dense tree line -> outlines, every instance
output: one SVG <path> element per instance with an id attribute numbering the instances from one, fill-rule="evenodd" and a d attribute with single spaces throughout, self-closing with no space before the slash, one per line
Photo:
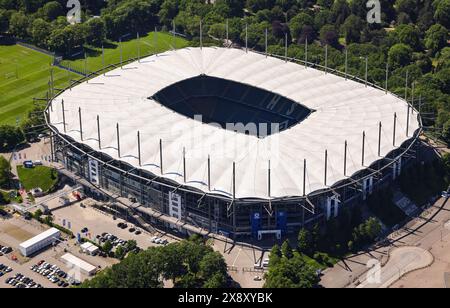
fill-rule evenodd
<path id="1" fill-rule="evenodd" d="M 159 288 L 163 287 L 163 280 L 169 281 L 173 282 L 174 287 L 183 288 L 219 288 L 229 286 L 227 267 L 225 261 L 220 253 L 216 252 L 201 239 L 197 237 L 193 237 L 187 240 L 161 247 L 152 247 L 144 251 L 137 253 L 131 253 L 119 263 L 103 271 L 91 280 L 85 281 L 81 287 L 86 288 Z"/>

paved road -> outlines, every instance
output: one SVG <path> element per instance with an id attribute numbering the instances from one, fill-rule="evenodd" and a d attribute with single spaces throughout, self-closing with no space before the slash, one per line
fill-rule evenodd
<path id="1" fill-rule="evenodd" d="M 443 234 L 441 230 L 446 230 L 443 225 L 450 220 L 450 202 L 442 197 L 428 210 L 423 213 L 420 217 L 415 219 L 409 223 L 405 227 L 389 236 L 391 242 L 389 246 L 377 248 L 367 252 L 363 252 L 350 256 L 338 263 L 332 268 L 325 271 L 321 281 L 322 286 L 329 288 L 335 288 L 356 287 L 358 281 L 364 281 L 366 272 L 370 269 L 367 265 L 370 260 L 377 259 L 383 264 L 388 260 L 389 252 L 397 247 L 406 246 L 413 246 L 420 247 L 426 250 L 430 250 L 435 243 L 440 241 Z"/>
<path id="2" fill-rule="evenodd" d="M 434 259 L 430 252 L 419 247 L 412 247 L 404 246 L 406 247 L 395 248 L 390 254 L 389 262 L 380 269 L 374 268 L 374 270 L 369 272 L 367 276 L 357 288 L 384 288 L 388 287 L 399 279 L 404 275 L 415 270 L 431 265 Z"/>

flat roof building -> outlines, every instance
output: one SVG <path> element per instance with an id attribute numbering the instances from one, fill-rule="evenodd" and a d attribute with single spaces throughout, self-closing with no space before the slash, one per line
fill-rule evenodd
<path id="1" fill-rule="evenodd" d="M 51 245 L 55 242 L 59 240 L 60 236 L 60 232 L 57 228 L 52 228 L 24 242 L 19 245 L 19 250 L 23 256 L 27 257 Z"/>
<path id="2" fill-rule="evenodd" d="M 74 270 L 75 270 L 79 269 L 82 273 L 90 276 L 94 275 L 97 271 L 97 267 L 96 267 L 85 261 L 69 253 L 65 254 L 61 258 L 66 264 Z"/>

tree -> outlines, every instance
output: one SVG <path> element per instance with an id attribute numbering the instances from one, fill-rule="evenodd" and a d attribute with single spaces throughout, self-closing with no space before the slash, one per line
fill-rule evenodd
<path id="1" fill-rule="evenodd" d="M 300 13 L 290 20 L 289 25 L 291 33 L 292 36 L 295 41 L 299 41 L 302 31 L 305 26 L 312 26 L 314 25 L 314 21 L 313 17 L 308 14 L 304 13 Z"/>
<path id="2" fill-rule="evenodd" d="M 9 15 L 7 11 L 2 9 L 0 9 L 0 33 L 3 33 L 7 31 L 9 27 Z"/>
<path id="3" fill-rule="evenodd" d="M 407 14 L 414 21 L 417 17 L 417 10 L 418 6 L 416 0 L 396 0 L 395 3 L 395 7 L 398 13 L 402 13 Z"/>
<path id="4" fill-rule="evenodd" d="M 47 21 L 51 21 L 55 20 L 58 16 L 63 15 L 64 11 L 60 3 L 56 1 L 50 1 L 52 2 L 48 2 L 43 6 L 42 10 L 42 13 L 45 18 Z"/>
<path id="5" fill-rule="evenodd" d="M 311 236 L 308 230 L 304 228 L 303 228 L 299 231 L 298 238 L 298 244 L 297 248 L 299 252 L 304 254 L 308 254 L 312 252 L 311 241 Z"/>
<path id="6" fill-rule="evenodd" d="M 38 18 L 33 21 L 31 26 L 30 27 L 30 33 L 33 43 L 37 45 L 38 46 L 46 48 L 47 46 L 47 39 L 51 32 L 51 27 L 50 23 L 49 23 L 44 20 L 40 18 Z"/>
<path id="7" fill-rule="evenodd" d="M 430 50 L 431 54 L 433 54 L 433 55 L 441 49 L 446 46 L 448 38 L 448 30 L 440 24 L 436 24 L 432 26 L 426 31 L 425 40 L 425 44 L 426 48 Z"/>
<path id="8" fill-rule="evenodd" d="M 11 177 L 11 167 L 9 162 L 2 156 L 0 156 L 0 187 L 5 187 L 9 184 Z"/>
<path id="9" fill-rule="evenodd" d="M 404 24 L 398 26 L 395 31 L 397 35 L 399 43 L 401 43 L 407 45 L 413 49 L 418 51 L 422 49 L 421 46 L 422 48 L 421 37 L 420 39 L 421 34 L 418 28 L 410 24 L 406 25 Z"/>
<path id="10" fill-rule="evenodd" d="M 270 253 L 269 256 L 269 264 L 275 264 L 279 262 L 282 257 L 282 253 L 280 248 L 278 244 L 275 244 L 272 248 Z"/>
<path id="11" fill-rule="evenodd" d="M 87 43 L 91 44 L 95 46 L 98 46 L 102 44 L 105 38 L 106 33 L 104 20 L 100 18 L 91 18 L 86 24 L 87 30 L 87 34 L 86 39 Z"/>
<path id="12" fill-rule="evenodd" d="M 338 37 L 339 39 L 339 37 L 337 32 L 334 26 L 329 24 L 324 26 L 323 26 L 320 31 L 320 39 L 323 45 L 329 45 L 333 47 L 339 47 Z"/>
<path id="13" fill-rule="evenodd" d="M 450 0 L 438 0 L 436 8 L 434 18 L 435 16 L 436 21 L 441 24 L 446 28 L 450 28 Z"/>
<path id="14" fill-rule="evenodd" d="M 335 25 L 338 27 L 343 24 L 346 19 L 350 14 L 350 9 L 348 4 L 346 0 L 335 0 L 333 4 L 331 9 L 331 13 L 332 21 L 333 19 Z"/>
<path id="15" fill-rule="evenodd" d="M 11 16 L 9 24 L 9 32 L 16 37 L 21 38 L 23 38 L 22 39 L 27 37 L 27 29 L 29 25 L 29 20 L 27 16 L 22 12 L 16 12 L 11 15 Z"/>
<path id="16" fill-rule="evenodd" d="M 13 126 L 9 125 L 3 125 L 1 126 L 0 127 L 0 152 L 11 149 L 23 142 L 25 139 L 23 133 L 20 128 L 17 128 Z"/>
<path id="17" fill-rule="evenodd" d="M 289 259 L 293 257 L 293 252 L 292 248 L 288 239 L 284 241 L 281 247 L 281 250 L 283 257 Z"/>
<path id="18" fill-rule="evenodd" d="M 166 26 L 167 27 L 171 28 L 171 24 L 173 19 L 178 15 L 178 0 L 166 0 L 162 3 L 160 11 L 158 13 L 159 18 L 160 22 Z"/>
<path id="19" fill-rule="evenodd" d="M 264 288 L 312 288 L 317 286 L 319 282 L 319 278 L 314 269 L 306 264 L 298 254 L 290 259 L 283 258 L 279 263 L 273 265 L 269 264 L 269 270 L 265 277 L 265 281 Z"/>
<path id="20" fill-rule="evenodd" d="M 227 266 L 222 255 L 218 252 L 210 252 L 204 256 L 201 260 L 199 264 L 199 271 L 202 277 L 206 279 L 215 275 L 215 274 L 219 274 L 223 277 L 225 277 L 227 273 Z"/>
<path id="21" fill-rule="evenodd" d="M 121 245 L 119 245 L 116 249 L 114 253 L 114 255 L 117 259 L 122 260 L 123 260 L 127 253 L 126 249 Z"/>
<path id="22" fill-rule="evenodd" d="M 108 253 L 112 250 L 113 246 L 111 242 L 112 241 L 107 240 L 103 245 L 102 247 L 102 251 L 106 253 Z"/>
<path id="23" fill-rule="evenodd" d="M 403 66 L 410 64 L 411 60 L 412 49 L 408 46 L 404 44 L 396 44 L 390 48 L 388 54 L 389 67 L 392 69 L 396 69 Z"/>
<path id="24" fill-rule="evenodd" d="M 359 16 L 354 15 L 350 15 L 345 21 L 343 25 L 341 27 L 341 31 L 344 33 L 346 41 L 347 44 L 354 43 L 359 43 L 361 39 L 361 33 L 364 23 L 365 22 L 358 17 Z"/>

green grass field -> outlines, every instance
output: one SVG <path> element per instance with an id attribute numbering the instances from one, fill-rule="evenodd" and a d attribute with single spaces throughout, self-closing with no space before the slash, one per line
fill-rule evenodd
<path id="1" fill-rule="evenodd" d="M 26 118 L 27 114 L 33 107 L 33 97 L 44 97 L 48 88 L 48 83 L 50 76 L 50 65 L 52 57 L 18 45 L 13 45 L 9 46 L 0 46 L 0 124 L 10 124 L 15 125 L 17 120 L 22 121 Z M 69 79 L 75 79 L 80 76 L 57 68 L 53 68 L 55 88 L 66 87 L 69 83 Z"/>
<path id="2" fill-rule="evenodd" d="M 0 46 L 0 125 L 5 124 L 13 125 L 26 119 L 28 113 L 33 107 L 33 97 L 40 98 L 45 97 L 48 87 L 52 57 L 18 45 Z M 105 65 L 120 63 L 121 48 L 123 61 L 132 58 L 136 58 L 138 54 L 138 45 L 142 56 L 165 51 L 174 47 L 178 49 L 188 46 L 188 41 L 179 37 L 173 38 L 169 33 L 149 33 L 138 40 L 134 39 L 123 42 L 120 48 L 118 43 L 111 43 L 104 47 L 105 52 L 104 61 Z M 97 71 L 103 67 L 101 48 L 86 48 L 87 60 L 85 65 L 84 55 L 80 55 L 72 60 L 63 60 L 62 64 L 84 73 L 86 67 L 87 71 Z M 54 84 L 56 88 L 64 88 L 68 86 L 70 79 L 79 79 L 81 76 L 53 66 Z"/>
<path id="3" fill-rule="evenodd" d="M 23 186 L 27 191 L 37 187 L 41 188 L 45 193 L 51 189 L 56 185 L 58 181 L 58 177 L 57 173 L 54 169 L 44 166 L 36 166 L 33 168 L 25 168 L 22 166 L 17 166 L 17 170 L 20 181 Z"/>
<path id="4" fill-rule="evenodd" d="M 189 42 L 181 37 L 174 37 L 168 33 L 159 32 L 155 34 L 155 32 L 151 32 L 139 39 L 139 40 L 135 38 L 131 40 L 125 41 L 120 44 L 116 42 L 104 46 L 104 61 L 102 55 L 102 48 L 85 47 L 87 60 L 84 59 L 84 54 L 79 54 L 75 59 L 67 60 L 63 60 L 60 64 L 74 69 L 80 72 L 90 72 L 97 71 L 103 68 L 103 60 L 105 66 L 112 64 L 120 63 L 121 58 L 121 54 L 120 50 L 122 49 L 122 60 L 125 61 L 129 59 L 138 57 L 138 51 L 140 48 L 140 55 L 143 56 L 162 52 L 174 48 L 183 48 L 188 46 Z"/>

